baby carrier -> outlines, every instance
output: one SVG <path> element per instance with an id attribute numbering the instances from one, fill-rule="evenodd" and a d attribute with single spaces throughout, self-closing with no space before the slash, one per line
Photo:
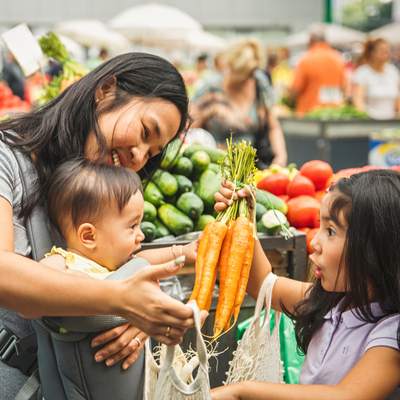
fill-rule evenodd
<path id="1" fill-rule="evenodd" d="M 47 400 L 80 400 L 89 399 L 142 400 L 145 358 L 143 349 L 134 364 L 125 371 L 120 367 L 123 360 L 108 368 L 104 362 L 98 363 L 93 358 L 98 348 L 91 348 L 91 340 L 102 331 L 127 323 L 125 319 L 115 316 L 93 316 L 91 317 L 46 317 L 31 321 L 35 332 L 20 340 L 6 329 L 0 330 L 0 359 L 12 367 L 17 368 L 30 377 L 14 400 L 29 400 L 33 394 L 38 391 L 38 400 L 43 396 Z M 27 235 L 32 248 L 32 258 L 39 262 L 54 244 L 49 232 L 44 207 L 38 207 L 26 223 Z M 127 278 L 149 263 L 141 258 L 135 258 L 107 278 L 109 280 L 118 280 Z M 28 172 L 29 166 L 24 155 L 14 150 L 20 170 L 24 196 L 31 184 Z M 38 358 L 39 367 L 37 369 L 36 352 L 36 343 L 39 347 Z M 40 384 L 39 375 L 42 375 L 41 390 L 37 390 Z M 69 330 L 65 333 L 60 333 L 60 328 Z"/>

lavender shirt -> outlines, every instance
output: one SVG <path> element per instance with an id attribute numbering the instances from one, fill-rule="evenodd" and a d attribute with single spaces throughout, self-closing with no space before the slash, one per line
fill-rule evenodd
<path id="1" fill-rule="evenodd" d="M 397 331 L 400 318 L 400 313 L 384 318 L 377 323 L 367 323 L 359 319 L 351 311 L 339 312 L 341 302 L 326 314 L 324 324 L 311 341 L 299 377 L 299 383 L 306 385 L 317 384 L 334 385 L 338 384 L 360 359 L 368 349 L 378 346 L 384 346 L 399 349 L 397 341 Z M 378 303 L 372 303 L 371 308 L 375 316 L 384 315 Z M 395 390 L 386 400 L 400 399 L 400 385 Z"/>

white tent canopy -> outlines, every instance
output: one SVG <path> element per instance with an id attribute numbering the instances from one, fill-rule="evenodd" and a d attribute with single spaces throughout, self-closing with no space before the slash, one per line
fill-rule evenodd
<path id="1" fill-rule="evenodd" d="M 310 37 L 310 32 L 315 29 L 324 30 L 326 40 L 330 45 L 337 46 L 359 42 L 364 42 L 367 36 L 365 33 L 349 28 L 334 24 L 320 23 L 311 24 L 308 29 L 286 37 L 283 44 L 288 47 L 303 47 L 308 45 Z"/>
<path id="2" fill-rule="evenodd" d="M 70 38 L 85 47 L 97 47 L 106 49 L 110 51 L 128 51 L 130 46 L 129 40 L 120 33 L 108 29 L 106 25 L 100 21 L 96 20 L 76 19 L 78 20 L 71 20 L 60 22 L 55 26 L 55 31 L 58 33 Z"/>
<path id="3" fill-rule="evenodd" d="M 398 22 L 393 22 L 395 23 L 390 23 L 381 27 L 376 29 L 369 32 L 369 36 L 372 38 L 382 38 L 388 41 L 391 45 L 396 45 L 400 44 L 400 23 Z"/>

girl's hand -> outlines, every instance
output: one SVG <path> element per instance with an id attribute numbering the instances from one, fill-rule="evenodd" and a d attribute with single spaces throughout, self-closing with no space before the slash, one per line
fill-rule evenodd
<path id="1" fill-rule="evenodd" d="M 200 234 L 196 240 L 186 245 L 182 246 L 182 253 L 186 258 L 185 262 L 186 261 L 190 262 L 194 262 L 196 259 L 198 249 L 200 241 L 202 234 Z"/>
<path id="2" fill-rule="evenodd" d="M 96 347 L 103 344 L 107 344 L 103 348 L 96 352 L 95 359 L 98 363 L 104 361 L 109 366 L 113 365 L 122 359 L 126 358 L 122 365 L 124 370 L 133 364 L 136 360 L 145 343 L 149 336 L 144 333 L 129 323 L 124 324 L 103 332 L 92 340 L 92 347 Z"/>
<path id="3" fill-rule="evenodd" d="M 231 182 L 227 180 L 223 180 L 221 183 L 222 187 L 218 193 L 215 193 L 214 198 L 216 201 L 214 208 L 217 212 L 221 212 L 229 206 L 233 204 L 233 200 L 237 200 L 238 197 L 248 197 L 249 199 L 250 218 L 252 219 L 254 211 L 253 201 L 249 191 L 247 188 L 242 188 L 235 193 L 233 192 L 235 185 Z M 256 197 L 255 193 L 252 194 Z"/>
<path id="4" fill-rule="evenodd" d="M 240 399 L 239 391 L 240 383 L 236 383 L 238 384 L 231 384 L 226 386 L 222 386 L 211 390 L 211 399 L 214 400 L 240 400 L 241 398 Z"/>

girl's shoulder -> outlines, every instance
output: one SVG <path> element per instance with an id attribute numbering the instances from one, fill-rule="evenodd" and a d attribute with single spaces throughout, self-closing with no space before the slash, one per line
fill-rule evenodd
<path id="1" fill-rule="evenodd" d="M 375 323 L 368 336 L 368 341 L 366 350 L 372 347 L 380 346 L 384 346 L 399 349 L 399 344 L 397 339 L 400 320 L 400 313 L 397 313 L 384 317 L 376 323 Z"/>

